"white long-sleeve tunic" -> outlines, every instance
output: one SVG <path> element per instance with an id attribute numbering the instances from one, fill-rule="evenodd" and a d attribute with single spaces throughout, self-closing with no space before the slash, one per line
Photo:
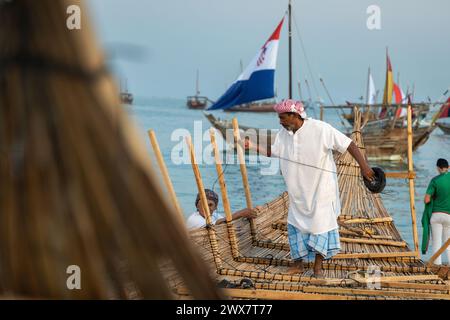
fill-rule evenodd
<path id="1" fill-rule="evenodd" d="M 332 153 L 332 149 L 342 153 L 346 151 L 352 140 L 327 123 L 312 119 L 306 119 L 301 128 L 294 133 L 283 128 L 279 131 L 271 148 L 272 157 L 280 157 L 280 165 L 282 174 L 286 183 L 289 196 L 289 208 L 287 222 L 305 233 L 319 234 L 338 228 L 337 219 L 340 213 L 340 205 L 339 192 L 336 171 L 336 167 Z"/>

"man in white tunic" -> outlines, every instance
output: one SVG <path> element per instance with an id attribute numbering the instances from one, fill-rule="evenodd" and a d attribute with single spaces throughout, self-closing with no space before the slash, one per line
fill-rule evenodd
<path id="1" fill-rule="evenodd" d="M 289 204 L 287 224 L 291 256 L 294 262 L 288 273 L 303 273 L 303 261 L 314 261 L 314 276 L 322 277 L 322 259 L 329 259 L 340 251 L 340 244 L 337 219 L 340 213 L 340 203 L 336 167 L 333 157 L 332 150 L 342 153 L 348 150 L 358 163 L 365 178 L 372 180 L 375 175 L 367 162 L 351 139 L 327 123 L 317 120 L 307 118 L 302 102 L 286 99 L 274 106 L 283 128 L 279 131 L 271 148 L 264 150 L 261 146 L 256 147 L 257 152 L 280 159 L 281 172 L 284 178 L 289 196 Z M 247 140 L 246 148 L 255 149 Z"/>

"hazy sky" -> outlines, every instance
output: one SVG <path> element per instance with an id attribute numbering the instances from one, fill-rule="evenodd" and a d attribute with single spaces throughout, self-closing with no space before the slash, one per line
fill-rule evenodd
<path id="1" fill-rule="evenodd" d="M 182 98 L 195 93 L 195 70 L 200 69 L 200 92 L 214 100 L 218 98 L 240 73 L 240 60 L 246 65 L 253 57 L 275 28 L 287 9 L 288 0 L 173 0 L 169 1 L 143 0 L 87 0 L 101 41 L 107 48 L 115 48 L 117 56 L 112 62 L 118 74 L 127 79 L 129 88 L 137 97 L 165 97 Z M 301 34 L 319 96 L 328 101 L 318 77 L 319 73 L 323 77 L 333 99 L 340 103 L 349 100 L 354 101 L 366 91 L 367 67 L 371 66 L 376 88 L 383 90 L 385 73 L 385 49 L 388 45 L 396 81 L 400 71 L 400 83 L 404 91 L 415 83 L 417 100 L 427 98 L 438 99 L 450 84 L 450 25 L 448 17 L 450 10 L 450 1 L 446 0 L 338 0 L 293 0 L 293 14 Z M 276 88 L 280 98 L 287 97 L 287 23 L 282 29 L 276 75 Z M 305 76 L 311 84 L 312 95 L 316 96 L 294 24 L 293 26 L 294 81 L 302 80 L 303 94 L 307 96 L 304 82 Z M 381 30 L 368 30 L 366 23 L 369 16 L 366 12 L 367 7 L 374 4 L 381 8 Z M 298 92 L 295 84 L 294 90 L 296 97 Z M 141 53 L 137 57 L 132 53 Z"/>

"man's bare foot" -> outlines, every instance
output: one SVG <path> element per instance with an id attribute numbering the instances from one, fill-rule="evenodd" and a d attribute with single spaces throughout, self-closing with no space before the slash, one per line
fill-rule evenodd
<path id="1" fill-rule="evenodd" d="M 316 278 L 324 278 L 324 275 L 322 270 L 318 271 L 314 270 L 314 272 L 313 277 Z"/>
<path id="2" fill-rule="evenodd" d="M 291 274 L 289 275 L 296 274 L 300 274 L 304 272 L 304 268 L 302 260 L 297 262 L 293 262 L 295 263 L 287 270 L 287 274 Z"/>
<path id="3" fill-rule="evenodd" d="M 322 263 L 322 262 L 324 258 L 320 254 L 316 254 L 314 266 L 314 277 L 319 278 L 323 278 Z"/>

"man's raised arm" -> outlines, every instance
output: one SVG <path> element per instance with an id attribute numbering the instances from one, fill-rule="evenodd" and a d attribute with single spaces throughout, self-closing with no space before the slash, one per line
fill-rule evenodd
<path id="1" fill-rule="evenodd" d="M 360 167 L 362 175 L 371 182 L 374 177 L 374 173 L 372 169 L 370 167 L 366 159 L 362 154 L 359 149 L 353 141 L 352 141 L 349 146 L 347 150 L 353 157 L 356 160 Z"/>

